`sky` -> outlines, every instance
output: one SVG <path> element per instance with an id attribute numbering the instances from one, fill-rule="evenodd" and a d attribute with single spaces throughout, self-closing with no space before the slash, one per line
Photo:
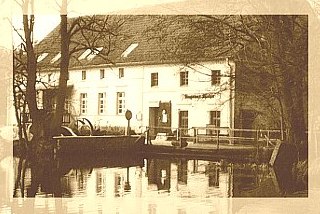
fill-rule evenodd
<path id="1" fill-rule="evenodd" d="M 131 9 L 151 6 L 159 4 L 165 5 L 161 8 L 164 13 L 170 12 L 170 14 L 176 9 L 172 8 L 166 8 L 166 3 L 184 3 L 187 7 L 178 11 L 178 13 L 184 13 L 189 10 L 193 11 L 193 13 L 204 13 L 208 14 L 219 13 L 220 9 L 224 14 L 228 11 L 232 14 L 239 12 L 233 0 L 115 0 L 68 0 L 68 16 L 71 17 L 84 15 L 97 14 L 115 13 L 123 11 L 127 11 Z M 20 39 L 17 33 L 11 31 L 11 24 L 8 19 L 12 20 L 12 24 L 18 29 L 22 29 L 22 11 L 20 6 L 15 2 L 20 2 L 23 0 L 0 0 L 0 26 L 1 32 L 0 43 L 0 47 L 11 48 L 12 46 L 12 37 L 15 44 L 19 43 Z M 35 36 L 35 41 L 41 41 L 53 28 L 59 24 L 59 6 L 57 2 L 61 3 L 61 0 L 34 0 L 35 4 L 35 11 L 36 17 L 34 38 Z M 317 2 L 320 9 L 320 0 L 304 0 L 307 1 L 312 5 L 311 3 Z M 258 10 L 260 8 L 249 8 L 248 12 Z M 231 7 L 226 3 L 222 3 L 225 1 L 231 3 Z M 254 2 L 258 0 L 246 0 Z M 246 12 L 246 10 L 241 10 L 241 12 Z M 263 11 L 259 13 L 266 13 Z M 288 7 L 290 9 L 289 4 Z"/>
<path id="2" fill-rule="evenodd" d="M 94 14 L 103 14 L 126 10 L 159 4 L 184 1 L 186 0 L 111 0 L 68 0 L 68 16 L 70 17 Z M 12 40 L 15 45 L 21 42 L 19 35 L 15 31 L 11 32 L 11 24 L 21 33 L 23 33 L 22 28 L 22 9 L 17 2 L 21 2 L 21 0 L 0 0 L 0 8 L 6 8 L 5 10 L 1 9 L 0 18 L 0 29 L 7 29 L 0 42 L 0 46 L 8 48 L 11 48 Z M 34 0 L 35 4 L 35 27 L 34 38 L 36 42 L 44 38 L 52 29 L 58 25 L 59 21 L 59 6 L 60 0 Z"/>

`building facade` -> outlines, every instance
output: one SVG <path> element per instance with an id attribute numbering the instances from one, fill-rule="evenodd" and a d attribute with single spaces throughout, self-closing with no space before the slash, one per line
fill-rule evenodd
<path id="1" fill-rule="evenodd" d="M 160 133 L 174 133 L 178 128 L 186 135 L 193 135 L 193 128 L 204 127 L 201 134 L 209 134 L 205 127 L 219 127 L 234 128 L 234 88 L 235 64 L 228 55 L 218 57 L 208 48 L 195 59 L 181 60 L 179 53 L 175 56 L 165 51 L 169 47 L 179 48 L 179 43 L 176 36 L 184 36 L 178 39 L 190 39 L 195 32 L 189 30 L 184 23 L 197 16 L 165 16 L 166 21 L 170 21 L 173 34 L 167 35 L 160 38 L 158 32 L 150 30 L 157 27 L 155 23 L 163 18 L 162 16 L 109 16 L 110 22 L 121 23 L 121 28 L 116 28 L 117 36 L 112 41 L 108 40 L 109 46 L 105 42 L 106 37 L 99 33 L 96 38 L 102 38 L 94 41 L 94 47 L 87 47 L 73 53 L 70 59 L 67 85 L 64 124 L 72 126 L 80 120 L 87 119 L 96 128 L 103 129 L 107 127 L 126 127 L 128 123 L 125 117 L 125 113 L 128 109 L 132 112 L 131 127 L 136 133 L 142 133 L 149 129 L 151 136 Z M 37 86 L 38 92 L 38 107 L 50 111 L 55 109 L 57 96 L 57 88 L 59 80 L 60 46 L 60 40 L 59 25 L 51 33 L 38 44 L 36 48 L 39 73 Z M 80 33 L 73 35 L 77 41 L 70 44 L 70 50 L 77 49 L 84 39 Z M 106 20 L 105 16 L 96 16 L 97 19 Z M 70 18 L 70 22 L 78 21 Z M 84 34 L 93 32 L 82 32 Z"/>
<path id="2" fill-rule="evenodd" d="M 87 118 L 93 124 L 100 127 L 114 126 L 127 127 L 125 112 L 130 109 L 133 116 L 129 123 L 136 133 L 140 133 L 151 127 L 151 134 L 154 135 L 159 132 L 171 132 L 178 128 L 182 128 L 187 133 L 194 127 L 204 127 L 211 125 L 218 127 L 233 127 L 233 111 L 234 111 L 232 83 L 229 78 L 235 69 L 235 65 L 227 59 L 222 59 L 214 61 L 203 62 L 189 66 L 185 66 L 177 64 L 144 64 L 136 65 L 124 64 L 117 66 L 104 66 L 84 67 L 80 69 L 69 69 L 69 75 L 66 106 L 66 110 L 71 116 L 71 122 L 78 119 Z M 39 90 L 39 106 L 54 108 L 56 94 L 49 93 L 55 90 L 49 89 Z M 57 84 L 59 77 L 59 72 L 41 72 L 42 79 L 47 79 L 50 86 L 54 88 Z"/>

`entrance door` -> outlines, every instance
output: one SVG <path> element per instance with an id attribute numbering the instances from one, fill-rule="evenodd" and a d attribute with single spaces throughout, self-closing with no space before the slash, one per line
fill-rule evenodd
<path id="1" fill-rule="evenodd" d="M 149 133 L 153 140 L 157 133 L 170 133 L 171 131 L 171 102 L 159 102 L 159 107 L 149 107 L 149 126 L 150 128 Z"/>
<path id="2" fill-rule="evenodd" d="M 152 140 L 153 139 L 154 139 L 157 133 L 158 133 L 158 128 L 157 130 L 158 124 L 158 114 L 159 108 L 157 107 L 149 107 L 149 134 Z"/>
<path id="3" fill-rule="evenodd" d="M 254 128 L 253 125 L 255 117 L 255 115 L 254 111 L 248 110 L 242 110 L 240 113 L 241 116 L 240 117 L 241 121 L 242 129 L 252 129 Z M 242 136 L 245 137 L 252 137 L 254 136 L 254 132 L 242 132 Z"/>
<path id="4" fill-rule="evenodd" d="M 182 136 L 186 136 L 188 133 L 188 111 L 179 111 L 179 129 L 180 129 L 179 131 L 181 132 Z"/>
<path id="5" fill-rule="evenodd" d="M 171 102 L 160 102 L 159 105 L 158 117 L 159 123 L 158 121 L 159 129 L 158 131 L 164 133 L 170 133 L 171 131 Z"/>

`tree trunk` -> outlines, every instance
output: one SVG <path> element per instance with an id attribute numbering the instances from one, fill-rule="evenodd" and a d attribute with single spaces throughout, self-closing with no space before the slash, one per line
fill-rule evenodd
<path id="1" fill-rule="evenodd" d="M 32 39 L 33 28 L 34 20 L 34 14 L 30 15 L 30 19 L 27 14 L 23 14 L 23 21 L 25 36 L 26 47 L 27 57 L 27 74 L 28 74 L 26 90 L 26 99 L 30 113 L 30 116 L 32 120 L 32 130 L 30 130 L 33 135 L 32 144 L 32 152 L 38 155 L 38 151 L 42 148 L 41 143 L 42 139 L 44 135 L 44 130 L 43 121 L 45 121 L 45 114 L 39 111 L 37 106 L 36 93 L 36 71 L 37 67 L 36 56 L 34 50 Z M 28 8 L 28 1 L 26 1 L 25 7 Z M 34 158 L 38 157 L 35 155 L 30 155 Z"/>
<path id="2" fill-rule="evenodd" d="M 56 110 L 51 126 L 52 131 L 52 135 L 56 135 L 59 134 L 59 128 L 61 127 L 63 119 L 65 101 L 66 97 L 67 85 L 68 76 L 69 56 L 69 37 L 67 29 L 67 14 L 63 14 L 59 17 L 61 17 L 60 29 L 61 39 L 61 52 L 60 71 L 59 84 L 57 100 L 57 106 Z"/>
<path id="3" fill-rule="evenodd" d="M 36 68 L 37 70 L 36 58 L 32 42 L 31 33 L 32 35 L 32 29 L 33 27 L 31 25 L 33 25 L 33 15 L 31 15 L 30 21 L 30 26 L 28 21 L 29 23 L 28 15 L 23 15 L 23 20 L 25 35 L 26 42 L 27 62 L 27 70 L 28 76 L 27 80 L 26 93 L 26 100 L 27 100 L 31 118 L 35 117 L 37 115 L 38 111 L 36 99 L 36 91 L 35 87 L 36 81 Z"/>
<path id="4" fill-rule="evenodd" d="M 293 38 L 294 32 L 288 32 L 288 29 L 283 29 L 283 26 L 287 26 L 290 25 L 291 21 L 289 18 L 275 17 L 275 22 L 276 32 L 278 33 L 277 38 L 278 59 L 282 76 L 282 91 L 281 91 L 284 107 L 286 122 L 286 127 L 289 131 L 288 141 L 297 145 L 303 141 L 307 142 L 306 130 L 306 126 L 304 116 L 304 100 L 303 95 L 304 89 L 299 85 L 303 86 L 304 76 L 304 69 L 299 70 L 296 66 L 288 65 L 287 60 L 288 58 L 292 58 L 293 53 L 296 50 L 291 46 L 294 42 Z M 308 63 L 303 61 L 297 62 L 298 65 L 305 63 Z M 292 55 L 288 55 L 290 52 Z"/>

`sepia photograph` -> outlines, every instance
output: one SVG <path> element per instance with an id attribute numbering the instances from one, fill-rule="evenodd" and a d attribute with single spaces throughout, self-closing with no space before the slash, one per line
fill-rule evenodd
<path id="1" fill-rule="evenodd" d="M 48 5 L 39 4 L 34 0 L 17 0 L 9 4 L 12 13 L 3 15 L 3 26 L 9 27 L 10 33 L 4 35 L 8 42 L 1 44 L 1 92 L 0 157 L 1 188 L 5 197 L 1 200 L 2 213 L 23 213 L 26 208 L 33 213 L 180 213 L 315 213 L 320 187 L 315 177 L 320 175 L 317 138 L 320 132 L 320 120 L 316 96 L 317 80 L 314 70 L 318 69 L 316 51 L 319 45 L 315 45 L 316 34 L 319 30 L 319 1 L 292 0 L 301 10 L 286 8 L 288 4 L 276 3 L 272 6 L 263 1 L 202 1 L 198 0 L 132 3 L 111 6 L 98 0 L 92 10 L 84 10 L 94 2 L 84 1 L 80 7 L 74 0 L 49 1 Z M 45 8 L 43 13 L 39 13 L 39 8 Z"/>

